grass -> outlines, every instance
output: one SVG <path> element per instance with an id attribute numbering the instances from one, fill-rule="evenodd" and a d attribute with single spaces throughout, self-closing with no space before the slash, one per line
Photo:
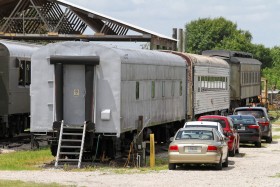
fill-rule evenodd
<path id="1" fill-rule="evenodd" d="M 0 180 L 0 186 L 7 187 L 67 187 L 64 185 L 60 185 L 56 183 L 52 183 L 48 184 L 42 183 L 26 182 L 24 182 L 17 180 Z"/>
<path id="2" fill-rule="evenodd" d="M 280 139 L 280 135 L 273 135 L 273 140 L 278 139 Z"/>
<path id="3" fill-rule="evenodd" d="M 40 166 L 45 163 L 54 160 L 54 158 L 51 154 L 49 148 L 45 148 L 40 150 L 32 151 L 23 151 L 15 152 L 7 154 L 0 154 L 0 170 L 36 170 L 40 169 Z"/>
<path id="4" fill-rule="evenodd" d="M 269 111 L 269 116 L 276 118 L 273 120 L 271 120 L 272 125 L 273 124 L 280 125 L 280 111 L 274 111 L 276 110 L 272 111 Z"/>

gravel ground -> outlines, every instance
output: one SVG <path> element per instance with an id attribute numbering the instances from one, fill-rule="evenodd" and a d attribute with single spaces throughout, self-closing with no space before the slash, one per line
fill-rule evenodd
<path id="1" fill-rule="evenodd" d="M 274 140 L 272 144 L 263 144 L 261 148 L 256 148 L 252 146 L 242 146 L 240 149 L 240 153 L 235 157 L 229 157 L 229 167 L 225 168 L 221 171 L 216 171 L 212 168 L 208 167 L 178 168 L 174 171 L 165 170 L 157 172 L 151 172 L 143 174 L 136 173 L 132 174 L 117 174 L 109 172 L 100 171 L 88 172 L 72 172 L 55 169 L 46 169 L 42 171 L 0 171 L 0 179 L 31 181 L 46 183 L 50 183 L 54 182 L 62 184 L 78 186 L 96 186 L 100 187 L 115 186 L 165 186 L 213 186 L 217 187 L 222 186 L 248 186 L 252 187 L 259 186 L 265 187 L 266 186 L 280 186 L 280 140 Z M 274 132 L 274 135 L 280 135 L 280 132 Z M 279 177 L 275 177 L 278 173 Z"/>

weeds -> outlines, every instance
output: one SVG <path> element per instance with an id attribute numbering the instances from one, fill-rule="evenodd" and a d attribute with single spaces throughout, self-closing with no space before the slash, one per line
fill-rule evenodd
<path id="1" fill-rule="evenodd" d="M 15 152 L 7 154 L 0 154 L 0 170 L 37 170 L 45 163 L 51 162 L 54 158 L 51 154 L 49 149 L 48 148 L 44 148 L 44 149 L 33 151 L 23 151 Z"/>

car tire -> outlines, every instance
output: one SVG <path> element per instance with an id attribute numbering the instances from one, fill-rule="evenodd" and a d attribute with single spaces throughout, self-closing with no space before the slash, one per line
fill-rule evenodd
<path id="1" fill-rule="evenodd" d="M 224 167 L 228 167 L 228 162 L 229 164 L 228 158 L 228 154 L 227 156 L 224 163 L 222 163 L 223 168 Z"/>
<path id="2" fill-rule="evenodd" d="M 219 163 L 216 164 L 215 167 L 216 170 L 222 170 L 223 165 L 222 164 L 222 155 L 221 155 Z"/>
<path id="3" fill-rule="evenodd" d="M 241 153 L 239 151 L 240 148 L 239 143 L 238 143 L 236 151 L 236 155 L 237 154 Z"/>
<path id="4" fill-rule="evenodd" d="M 229 151 L 229 156 L 234 157 L 236 153 L 236 149 L 234 144 L 233 149 L 234 150 Z"/>
<path id="5" fill-rule="evenodd" d="M 168 166 L 169 170 L 175 170 L 176 168 L 176 164 L 172 163 L 169 163 Z"/>
<path id="6" fill-rule="evenodd" d="M 261 147 L 261 142 L 255 142 L 255 146 L 259 148 Z"/>
<path id="7" fill-rule="evenodd" d="M 266 143 L 271 143 L 272 141 L 272 137 L 270 136 L 271 137 L 266 137 Z"/>

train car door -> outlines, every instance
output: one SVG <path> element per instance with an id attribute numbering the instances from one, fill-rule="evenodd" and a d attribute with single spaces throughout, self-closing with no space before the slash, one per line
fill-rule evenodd
<path id="1" fill-rule="evenodd" d="M 56 120 L 54 121 L 54 125 L 59 124 L 63 119 L 65 124 L 76 125 L 81 125 L 85 122 L 93 124 L 94 102 L 94 92 L 93 88 L 94 66 L 99 64 L 99 56 L 50 56 L 50 63 L 54 64 L 55 78 L 55 100 Z"/>
<path id="2" fill-rule="evenodd" d="M 85 81 L 85 66 L 83 65 L 64 65 L 63 72 L 63 105 L 63 109 L 64 123 L 69 124 L 82 124 L 85 120 L 85 98 L 86 94 Z"/>

